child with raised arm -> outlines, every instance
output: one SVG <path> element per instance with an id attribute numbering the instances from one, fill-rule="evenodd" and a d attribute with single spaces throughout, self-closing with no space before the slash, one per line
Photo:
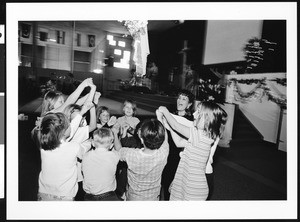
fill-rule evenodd
<path id="1" fill-rule="evenodd" d="M 159 107 L 158 111 L 162 113 L 165 121 L 166 121 L 165 125 L 170 131 L 173 139 L 177 147 L 185 147 L 183 151 L 179 154 L 181 158 L 173 181 L 169 189 L 170 191 L 170 200 L 206 200 L 209 192 L 205 174 L 207 165 L 211 152 L 211 147 L 221 135 L 224 129 L 227 117 L 226 112 L 215 103 L 203 102 L 198 105 L 197 109 L 194 113 L 194 126 L 188 127 L 176 121 L 176 120 L 169 112 L 166 107 Z M 178 136 L 177 132 L 188 139 Z"/>
<path id="2" fill-rule="evenodd" d="M 72 104 L 76 103 L 84 89 L 89 86 L 93 84 L 92 78 L 87 78 L 79 85 L 73 93 L 69 95 L 67 99 L 65 101 L 64 95 L 60 92 L 54 91 L 50 91 L 45 94 L 43 100 L 42 105 L 41 116 L 44 116 L 46 113 L 51 112 L 53 113 L 58 112 L 63 112 L 66 107 L 70 104 Z M 79 106 L 83 104 L 86 98 L 86 97 L 79 102 Z"/>
<path id="3" fill-rule="evenodd" d="M 140 127 L 139 134 L 140 139 L 143 146 L 142 148 L 120 148 L 121 146 L 120 142 L 116 139 L 115 145 L 118 150 L 119 148 L 120 160 L 126 162 L 128 166 L 128 187 L 126 191 L 126 200 L 131 201 L 151 201 L 149 200 L 157 201 L 159 200 L 161 185 L 161 178 L 162 172 L 166 164 L 169 151 L 169 148 L 167 134 L 164 127 L 161 122 L 155 119 L 147 119 L 142 122 Z"/>
<path id="4" fill-rule="evenodd" d="M 70 123 L 66 116 L 62 113 L 49 113 L 44 116 L 41 122 L 40 128 L 38 134 L 39 143 L 41 148 L 41 170 L 39 177 L 38 200 L 41 201 L 73 201 L 78 190 L 77 175 L 77 168 L 76 164 L 77 160 L 77 155 L 80 148 L 79 144 L 75 142 L 68 142 L 68 138 L 70 135 Z"/>
<path id="5" fill-rule="evenodd" d="M 83 154 L 87 152 L 91 147 L 91 143 L 89 139 L 90 133 L 96 129 L 96 115 L 95 106 L 93 102 L 94 101 L 99 99 L 95 92 L 96 92 L 96 86 L 92 84 L 90 92 L 83 106 L 80 106 L 76 104 L 71 104 L 66 107 L 64 111 L 65 114 L 68 118 L 71 123 L 71 136 L 69 140 L 75 141 L 80 144 L 80 151 L 78 152 L 77 161 L 78 174 L 79 190 L 77 197 L 76 195 L 76 200 L 83 199 L 82 181 L 83 179 L 81 169 L 81 163 Z M 85 118 L 85 113 L 89 110 L 89 122 L 88 124 Z"/>
<path id="6" fill-rule="evenodd" d="M 117 132 L 113 133 L 111 129 L 103 127 L 94 131 L 93 136 L 92 144 L 94 148 L 88 151 L 83 157 L 82 163 L 83 181 L 83 188 L 85 192 L 84 200 L 89 201 L 120 201 L 115 192 L 116 186 L 116 171 L 117 165 L 119 161 L 119 154 L 113 149 L 114 143 L 114 138 L 117 137 Z"/>

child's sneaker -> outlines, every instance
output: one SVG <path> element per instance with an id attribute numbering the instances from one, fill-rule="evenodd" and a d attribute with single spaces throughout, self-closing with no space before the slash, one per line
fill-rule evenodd
<path id="1" fill-rule="evenodd" d="M 122 198 L 125 202 L 126 200 L 126 198 L 125 191 L 121 197 L 121 200 Z"/>

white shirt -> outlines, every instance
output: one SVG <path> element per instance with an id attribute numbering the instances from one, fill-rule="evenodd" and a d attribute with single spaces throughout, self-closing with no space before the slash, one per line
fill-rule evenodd
<path id="1" fill-rule="evenodd" d="M 41 171 L 39 175 L 39 192 L 44 193 L 60 196 L 75 197 L 78 190 L 77 177 L 77 168 L 76 164 L 77 160 L 77 154 L 80 148 L 79 144 L 75 142 L 63 142 L 60 146 L 53 150 L 47 150 L 41 149 Z"/>
<path id="2" fill-rule="evenodd" d="M 95 150 L 91 150 L 86 153 L 83 157 L 82 164 L 82 170 L 84 179 L 83 180 L 83 188 L 85 192 L 91 194 L 96 195 L 115 190 L 116 188 L 116 177 L 115 177 L 117 165 L 119 161 L 119 154 L 115 150 L 109 151 L 103 148 L 96 148 Z"/>

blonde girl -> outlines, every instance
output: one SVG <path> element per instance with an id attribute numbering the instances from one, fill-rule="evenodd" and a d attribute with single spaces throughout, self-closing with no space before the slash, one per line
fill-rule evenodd
<path id="1" fill-rule="evenodd" d="M 45 94 L 43 100 L 42 105 L 41 116 L 44 116 L 46 113 L 51 111 L 52 113 L 59 112 L 63 112 L 66 107 L 70 104 L 76 103 L 84 89 L 89 86 L 93 84 L 92 78 L 87 78 L 81 83 L 71 95 L 70 94 L 66 100 L 65 99 L 65 95 L 64 95 L 60 92 L 54 91 L 50 91 Z M 79 100 L 77 104 L 82 105 L 86 99 L 88 95 Z"/>

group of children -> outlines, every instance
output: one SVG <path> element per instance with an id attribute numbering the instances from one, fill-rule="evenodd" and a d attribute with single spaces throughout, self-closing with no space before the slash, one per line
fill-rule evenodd
<path id="1" fill-rule="evenodd" d="M 109 201 L 141 201 L 160 200 L 162 173 L 167 163 L 169 153 L 168 130 L 177 147 L 185 147 L 180 154 L 180 159 L 173 182 L 169 188 L 170 200 L 206 200 L 208 193 L 208 187 L 205 175 L 207 165 L 212 157 L 212 149 L 220 138 L 226 121 L 227 113 L 216 104 L 207 102 L 200 103 L 194 113 L 194 126 L 189 127 L 176 120 L 166 107 L 160 106 L 156 111 L 156 118 L 148 119 L 141 121 L 135 116 L 137 109 L 135 102 L 130 100 L 125 100 L 123 107 L 124 115 L 118 118 L 111 116 L 109 109 L 99 103 L 100 93 L 96 91 L 96 87 L 90 77 L 81 83 L 74 92 L 65 99 L 62 94 L 50 91 L 46 93 L 43 100 L 41 117 L 36 121 L 36 125 L 32 132 L 32 136 L 41 150 L 41 171 L 39 175 L 39 181 L 38 200 L 74 200 L 78 190 L 78 184 L 81 183 L 85 194 L 83 200 L 90 201 L 102 200 Z M 121 181 L 117 179 L 123 169 L 126 173 L 124 193 L 118 188 Z M 89 93 L 84 96 L 80 95 L 86 87 L 90 88 Z M 126 163 L 126 167 L 120 167 L 121 162 Z"/>

